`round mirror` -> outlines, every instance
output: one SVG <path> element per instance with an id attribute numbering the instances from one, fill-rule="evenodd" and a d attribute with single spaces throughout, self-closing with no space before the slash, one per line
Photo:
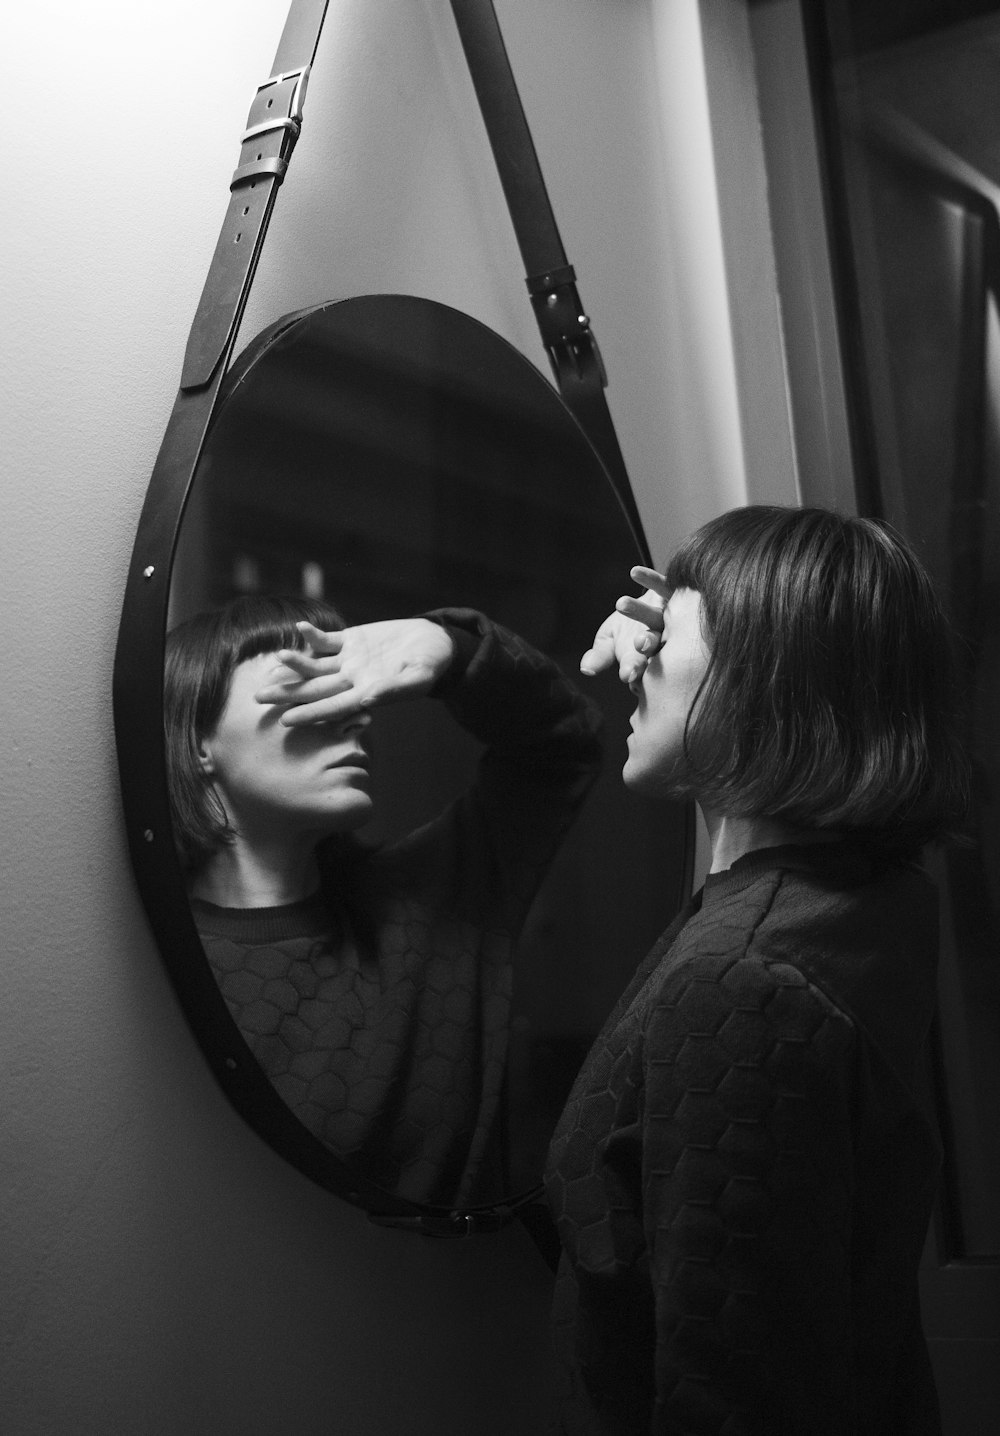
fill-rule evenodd
<path id="1" fill-rule="evenodd" d="M 219 1007 L 199 1034 L 218 1073 L 250 1070 L 253 1096 L 239 1107 L 271 1145 L 326 1184 L 321 1151 L 357 1175 L 358 1185 L 410 1203 L 465 1210 L 505 1202 L 537 1186 L 549 1137 L 577 1068 L 634 965 L 679 906 L 684 878 L 684 813 L 678 808 L 673 833 L 624 792 L 620 779 L 631 698 L 616 680 L 577 681 L 579 659 L 640 556 L 601 462 L 555 390 L 525 358 L 483 325 L 436 302 L 401 296 L 368 296 L 325 305 L 280 320 L 251 344 L 228 374 L 183 514 L 170 577 L 168 643 L 247 596 L 332 604 L 349 628 L 433 613 L 463 659 L 429 694 L 374 709 L 368 734 L 370 817 L 323 858 L 321 887 L 302 903 L 234 908 L 193 895 L 190 910 L 202 949 L 187 1004 Z M 572 759 L 552 755 L 531 725 L 577 729 Z M 603 713 L 601 757 L 574 690 Z"/>

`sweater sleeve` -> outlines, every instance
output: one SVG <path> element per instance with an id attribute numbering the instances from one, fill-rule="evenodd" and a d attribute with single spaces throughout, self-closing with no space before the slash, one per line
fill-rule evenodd
<path id="1" fill-rule="evenodd" d="M 642 1209 L 654 1302 L 655 1356 L 654 1433 L 695 1432 L 734 1436 L 777 1431 L 843 1433 L 853 1430 L 849 1381 L 849 1263 L 853 1157 L 851 1117 L 855 1036 L 850 1020 L 794 967 L 761 959 L 751 951 L 740 956 L 699 953 L 696 969 L 688 963 L 673 973 L 649 1013 L 642 1045 Z"/>
<path id="2" fill-rule="evenodd" d="M 552 660 L 514 633 L 474 610 L 442 608 L 425 615 L 445 628 L 455 645 L 455 659 L 451 669 L 431 692 L 446 703 L 459 723 L 490 748 L 490 760 L 502 764 L 509 755 L 520 764 L 529 759 L 539 771 L 570 767 L 590 777 L 600 760 L 600 714 Z"/>
<path id="3" fill-rule="evenodd" d="M 483 912 L 485 904 L 503 919 L 522 915 L 557 847 L 576 816 L 599 770 L 602 753 L 599 713 L 551 660 L 513 633 L 471 609 L 443 609 L 425 615 L 448 629 L 457 650 L 452 668 L 431 694 L 444 703 L 458 723 L 483 745 L 473 785 L 450 809 L 409 843 L 411 860 L 418 850 L 436 871 L 423 874 L 429 892 L 445 883 Z"/>

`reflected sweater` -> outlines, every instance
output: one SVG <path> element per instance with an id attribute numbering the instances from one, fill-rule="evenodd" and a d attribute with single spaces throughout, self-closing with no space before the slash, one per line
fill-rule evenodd
<path id="1" fill-rule="evenodd" d="M 937 1138 L 917 1096 L 923 1050 L 934 1005 L 938 923 L 934 890 L 914 867 L 877 864 L 855 845 L 839 844 L 762 849 L 712 877 L 640 966 L 580 1071 L 551 1147 L 546 1185 L 564 1249 L 556 1295 L 555 1328 L 564 1378 L 557 1429 L 572 1436 L 711 1433 L 716 1436 L 929 1436 L 941 1429 L 918 1308 L 917 1271 L 940 1164 Z"/>
<path id="2" fill-rule="evenodd" d="M 398 842 L 357 856 L 326 874 L 323 892 L 306 902 L 268 909 L 227 909 L 194 899 L 193 914 L 209 963 L 236 1024 L 268 1078 L 300 1122 L 369 1180 L 410 1200 L 460 1206 L 498 1191 L 498 1123 L 507 1057 L 514 944 L 549 863 L 596 776 L 600 760 L 599 716 L 554 664 L 517 636 L 472 610 L 448 609 L 427 615 L 447 627 L 456 648 L 452 665 L 433 693 L 483 746 L 473 784 L 439 816 Z"/>

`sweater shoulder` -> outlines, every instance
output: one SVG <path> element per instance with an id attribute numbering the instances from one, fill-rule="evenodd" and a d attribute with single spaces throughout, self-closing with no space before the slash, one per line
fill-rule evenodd
<path id="1" fill-rule="evenodd" d="M 829 991 L 834 1000 L 849 1000 L 860 976 L 873 970 L 894 969 L 903 961 L 917 984 L 933 972 L 938 943 L 936 889 L 919 869 L 894 866 L 865 882 L 848 883 L 821 872 L 776 868 L 756 875 L 751 881 L 715 894 L 685 926 L 672 950 L 677 961 L 743 960 L 764 968 L 787 963 L 800 969 Z"/>
<path id="2" fill-rule="evenodd" d="M 835 1016 L 868 1041 L 909 1085 L 934 1008 L 937 947 L 937 907 L 934 886 L 916 869 L 895 867 L 866 882 L 849 884 L 820 873 L 777 868 L 756 875 L 751 882 L 718 894 L 686 925 L 664 966 L 654 1007 L 662 1013 L 682 1000 L 688 1013 L 694 1004 L 713 1010 L 716 1023 L 730 1010 L 752 1008 L 769 1018 L 780 1012 L 783 1026 L 800 1024 L 804 1031 Z"/>
<path id="3" fill-rule="evenodd" d="M 782 918 L 775 918 L 775 907 L 780 907 L 785 875 L 779 871 L 761 876 L 748 887 L 719 898 L 703 909 L 685 926 L 660 969 L 646 1014 L 646 1029 L 674 1028 L 686 1040 L 716 1038 L 727 1030 L 757 1033 L 757 1044 L 811 1042 L 821 1029 L 833 1026 L 847 1045 L 851 1043 L 855 1022 L 828 983 L 797 960 L 794 941 L 772 942 L 773 931 L 784 931 Z"/>

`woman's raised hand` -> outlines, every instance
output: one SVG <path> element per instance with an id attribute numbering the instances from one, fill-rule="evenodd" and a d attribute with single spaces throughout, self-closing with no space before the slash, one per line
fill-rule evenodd
<path id="1" fill-rule="evenodd" d="M 303 621 L 296 624 L 308 647 L 301 649 L 282 649 L 277 656 L 297 677 L 271 685 L 256 692 L 257 702 L 284 707 L 280 722 L 288 726 L 344 721 L 375 706 L 425 694 L 450 666 L 454 651 L 451 638 L 443 627 L 425 618 L 379 621 L 328 632 Z"/>
<path id="2" fill-rule="evenodd" d="M 603 672 L 617 664 L 619 677 L 625 683 L 635 683 L 641 676 L 649 660 L 662 646 L 664 626 L 664 611 L 671 593 L 662 575 L 644 566 L 635 566 L 630 571 L 630 577 L 644 587 L 644 593 L 638 597 L 624 596 L 617 600 L 614 611 L 598 629 L 592 647 L 585 652 L 580 661 L 581 672 L 589 676 Z"/>

